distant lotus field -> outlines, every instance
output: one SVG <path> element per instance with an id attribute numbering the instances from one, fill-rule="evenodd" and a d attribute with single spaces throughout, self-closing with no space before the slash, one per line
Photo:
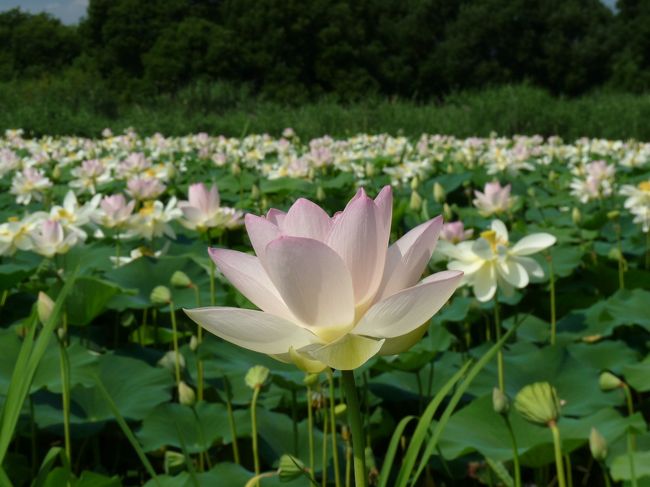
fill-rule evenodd
<path id="1" fill-rule="evenodd" d="M 536 486 L 650 485 L 650 143 L 533 136 L 470 138 L 423 134 L 418 140 L 384 134 L 304 140 L 290 128 L 278 138 L 263 134 L 229 138 L 201 133 L 183 137 L 141 136 L 131 129 L 117 135 L 106 129 L 99 138 L 57 137 L 30 138 L 20 130 L 7 130 L 0 142 L 0 485 L 31 486 L 369 486 Z"/>

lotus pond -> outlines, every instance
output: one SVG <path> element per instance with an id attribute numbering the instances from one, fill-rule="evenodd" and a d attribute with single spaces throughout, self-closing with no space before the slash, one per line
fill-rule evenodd
<path id="1" fill-rule="evenodd" d="M 279 138 L 263 135 L 229 138 L 199 134 L 176 138 L 104 132 L 100 138 L 27 138 L 19 129 L 5 132 L 0 147 L 0 484 L 46 486 L 342 486 L 527 485 L 650 485 L 650 354 L 650 143 L 531 136 L 460 139 L 428 134 L 416 140 L 386 135 L 359 135 L 345 139 L 322 138 L 304 141 L 289 128 Z M 313 247 L 283 250 L 278 247 L 305 240 Z M 288 320 L 299 325 L 285 332 Z"/>

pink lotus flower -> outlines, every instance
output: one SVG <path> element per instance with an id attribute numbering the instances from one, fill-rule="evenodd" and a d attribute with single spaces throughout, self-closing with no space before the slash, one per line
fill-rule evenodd
<path id="1" fill-rule="evenodd" d="M 152 200 L 156 198 L 165 191 L 166 187 L 159 179 L 153 178 L 138 177 L 131 179 L 127 182 L 127 193 L 134 198 L 138 200 Z"/>
<path id="2" fill-rule="evenodd" d="M 515 198 L 510 196 L 511 190 L 511 184 L 502 187 L 498 181 L 486 183 L 483 192 L 475 190 L 474 193 L 476 198 L 472 202 L 483 216 L 488 216 L 505 212 L 509 210 L 514 204 Z"/>
<path id="3" fill-rule="evenodd" d="M 444 223 L 440 234 L 440 238 L 451 243 L 455 244 L 462 241 L 466 240 L 472 237 L 473 233 L 472 229 L 465 230 L 464 225 L 462 221 Z"/>
<path id="4" fill-rule="evenodd" d="M 231 228 L 241 225 L 243 214 L 241 211 L 230 208 L 220 206 L 220 199 L 217 186 L 213 185 L 209 191 L 203 183 L 191 184 L 188 190 L 188 201 L 183 201 L 179 202 L 178 207 L 183 213 L 185 219 L 180 222 L 188 228 L 202 230 L 209 228 L 220 226 L 226 228 Z"/>
<path id="5" fill-rule="evenodd" d="M 105 196 L 100 203 L 101 210 L 98 214 L 98 222 L 105 227 L 110 228 L 121 226 L 126 224 L 134 209 L 135 201 L 130 201 L 127 205 L 125 197 L 121 194 L 117 194 L 109 196 Z"/>
<path id="6" fill-rule="evenodd" d="M 347 370 L 357 368 L 376 354 L 395 354 L 407 349 L 426 332 L 429 320 L 451 296 L 462 278 L 462 272 L 448 271 L 437 273 L 418 282 L 433 252 L 442 224 L 442 218 L 438 217 L 418 226 L 388 248 L 392 210 L 392 192 L 387 185 L 373 201 L 361 188 L 344 210 L 331 217 L 317 205 L 305 199 L 298 199 L 286 213 L 272 208 L 265 217 L 246 215 L 246 229 L 257 256 L 225 249 L 209 249 L 210 255 L 218 267 L 237 289 L 263 311 L 222 307 L 202 308 L 186 311 L 190 318 L 217 336 L 250 350 L 271 355 L 281 360 L 291 361 L 308 370 L 313 364 Z"/>

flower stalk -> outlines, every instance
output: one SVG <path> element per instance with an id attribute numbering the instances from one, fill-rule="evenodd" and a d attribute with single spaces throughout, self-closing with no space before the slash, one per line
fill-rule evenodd
<path id="1" fill-rule="evenodd" d="M 348 408 L 348 416 L 352 437 L 352 442 L 354 466 L 355 487 L 367 487 L 367 480 L 365 462 L 365 440 L 363 432 L 363 425 L 355 381 L 354 372 L 350 370 L 342 370 L 343 386 Z"/>
<path id="2" fill-rule="evenodd" d="M 329 388 L 329 412 L 331 427 L 332 449 L 334 467 L 335 487 L 340 487 L 340 475 L 338 451 L 337 432 L 335 414 L 335 392 L 333 374 L 331 368 L 327 368 L 327 373 Z"/>

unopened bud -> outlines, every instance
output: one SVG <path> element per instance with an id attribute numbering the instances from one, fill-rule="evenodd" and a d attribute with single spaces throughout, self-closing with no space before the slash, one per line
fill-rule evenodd
<path id="1" fill-rule="evenodd" d="M 339 404 L 337 404 L 334 409 L 335 416 L 337 417 L 341 417 L 345 415 L 347 411 L 347 405 L 343 403 Z"/>
<path id="2" fill-rule="evenodd" d="M 440 183 L 436 181 L 433 186 L 433 192 L 434 200 L 439 204 L 444 202 L 446 197 L 446 193 L 443 187 Z"/>
<path id="3" fill-rule="evenodd" d="M 618 219 L 620 216 L 620 211 L 616 210 L 614 210 L 607 213 L 607 215 L 608 219 L 613 220 Z"/>
<path id="4" fill-rule="evenodd" d="M 166 450 L 164 456 L 164 463 L 163 467 L 166 474 L 175 473 L 181 469 L 185 466 L 186 462 L 185 456 L 181 453 L 170 450 Z"/>
<path id="5" fill-rule="evenodd" d="M 419 187 L 420 181 L 418 177 L 416 176 L 411 180 L 410 185 L 411 189 L 414 191 Z"/>
<path id="6" fill-rule="evenodd" d="M 551 170 L 548 175 L 548 180 L 552 182 L 553 181 L 554 181 L 558 178 L 558 174 L 555 171 Z"/>
<path id="7" fill-rule="evenodd" d="M 171 371 L 175 370 L 176 356 L 176 352 L 172 351 L 167 351 L 163 356 L 157 363 L 158 366 L 162 367 Z M 185 367 L 185 361 L 184 356 L 180 353 L 178 353 L 178 359 L 180 367 L 183 368 Z"/>
<path id="8" fill-rule="evenodd" d="M 190 339 L 189 346 L 190 350 L 193 352 L 194 352 L 198 349 L 199 343 L 198 338 L 194 335 L 192 335 Z"/>
<path id="9" fill-rule="evenodd" d="M 188 276 L 184 272 L 180 271 L 175 271 L 172 276 L 170 280 L 171 285 L 178 288 L 186 288 L 191 286 L 192 282 Z"/>
<path id="10" fill-rule="evenodd" d="M 239 165 L 237 163 L 233 163 L 231 166 L 231 173 L 235 176 L 239 176 L 241 173 L 241 169 Z"/>
<path id="11" fill-rule="evenodd" d="M 515 398 L 514 405 L 516 410 L 528 421 L 542 425 L 546 425 L 557 420 L 560 414 L 561 404 L 558 398 L 556 389 L 547 382 L 539 382 L 528 385 L 521 389 Z"/>
<path id="12" fill-rule="evenodd" d="M 59 339 L 60 340 L 64 340 L 66 336 L 66 331 L 63 327 L 59 327 L 58 329 L 57 327 L 57 335 Z"/>
<path id="13" fill-rule="evenodd" d="M 306 470 L 304 464 L 297 458 L 291 455 L 286 454 L 281 456 L 279 462 L 278 475 L 281 482 L 289 482 L 296 479 L 304 474 Z"/>
<path id="14" fill-rule="evenodd" d="M 375 166 L 371 162 L 367 162 L 365 165 L 365 172 L 366 176 L 371 177 L 373 177 L 375 174 Z"/>
<path id="15" fill-rule="evenodd" d="M 498 414 L 505 415 L 508 413 L 510 404 L 509 405 L 509 400 L 505 393 L 501 391 L 501 389 L 494 387 L 493 392 L 492 399 L 494 411 Z"/>
<path id="16" fill-rule="evenodd" d="M 326 195 L 324 189 L 320 186 L 318 186 L 317 189 L 316 193 L 316 197 L 317 201 L 322 201 L 325 199 Z"/>
<path id="17" fill-rule="evenodd" d="M 61 175 L 61 169 L 59 165 L 56 165 L 52 171 L 52 178 L 53 180 L 57 180 L 60 179 Z"/>
<path id="18" fill-rule="evenodd" d="M 264 384 L 269 376 L 270 370 L 263 366 L 257 365 L 250 368 L 247 373 L 245 377 L 245 381 L 246 385 L 252 389 L 261 388 Z"/>
<path id="19" fill-rule="evenodd" d="M 594 459 L 600 462 L 605 460 L 607 456 L 608 452 L 608 447 L 605 438 L 601 435 L 597 429 L 592 427 L 591 432 L 589 438 L 589 444 L 591 453 Z"/>
<path id="20" fill-rule="evenodd" d="M 251 188 L 251 194 L 250 192 L 251 199 L 256 200 L 260 197 L 260 191 L 257 185 L 253 184 Z"/>
<path id="21" fill-rule="evenodd" d="M 196 400 L 196 395 L 193 389 L 187 384 L 183 381 L 180 381 L 178 385 L 178 391 L 179 403 L 186 406 L 191 406 L 195 404 Z"/>
<path id="22" fill-rule="evenodd" d="M 168 304 L 171 300 L 171 293 L 169 289 L 165 286 L 160 285 L 155 287 L 152 291 L 150 295 L 150 299 L 153 304 L 157 305 L 161 305 Z"/>
<path id="23" fill-rule="evenodd" d="M 581 223 L 582 217 L 580 209 L 576 207 L 575 206 L 572 210 L 572 220 L 574 224 L 574 225 L 578 225 Z"/>
<path id="24" fill-rule="evenodd" d="M 52 299 L 48 295 L 43 292 L 39 292 L 37 302 L 37 312 L 39 319 L 43 325 L 48 321 L 52 313 L 54 307 L 54 303 Z"/>
<path id="25" fill-rule="evenodd" d="M 411 196 L 409 206 L 411 210 L 417 211 L 421 209 L 422 203 L 422 199 L 420 195 L 419 195 L 417 191 L 413 190 L 411 194 Z"/>
<path id="26" fill-rule="evenodd" d="M 623 381 L 619 378 L 610 372 L 606 371 L 601 373 L 599 377 L 599 385 L 601 390 L 606 391 L 614 390 L 623 386 Z"/>
<path id="27" fill-rule="evenodd" d="M 453 216 L 453 213 L 450 207 L 446 202 L 443 206 L 443 216 L 445 221 L 451 221 Z"/>

